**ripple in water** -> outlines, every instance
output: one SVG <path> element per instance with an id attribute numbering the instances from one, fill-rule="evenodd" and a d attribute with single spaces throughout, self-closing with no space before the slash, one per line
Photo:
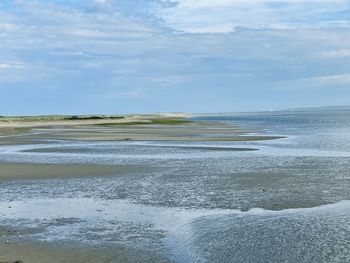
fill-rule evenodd
<path id="1" fill-rule="evenodd" d="M 186 246 L 191 247 L 193 251 L 205 258 L 205 262 L 233 262 L 278 263 L 283 262 L 316 263 L 338 263 L 349 262 L 350 248 L 350 201 L 343 201 L 332 205 L 327 205 L 315 208 L 297 209 L 289 209 L 277 212 L 258 209 L 254 209 L 247 212 L 230 215 L 225 215 L 202 217 L 195 220 L 191 223 L 192 235 L 186 240 Z M 197 262 L 204 261 L 198 258 Z"/>

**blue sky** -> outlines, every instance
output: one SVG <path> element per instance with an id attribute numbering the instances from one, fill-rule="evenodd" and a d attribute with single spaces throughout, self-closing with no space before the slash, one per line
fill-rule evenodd
<path id="1" fill-rule="evenodd" d="M 133 113 L 166 112 L 221 112 L 265 110 L 307 106 L 340 105 L 350 105 L 350 1 L 338 0 L 168 0 L 0 0 L 0 115 L 45 114 Z"/>

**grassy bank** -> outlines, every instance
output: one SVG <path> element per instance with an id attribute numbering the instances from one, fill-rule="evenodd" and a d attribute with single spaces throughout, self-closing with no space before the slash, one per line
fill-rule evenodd
<path id="1" fill-rule="evenodd" d="M 188 124 L 192 122 L 194 122 L 193 121 L 181 118 L 158 118 L 150 119 L 148 118 L 143 120 L 138 119 L 138 120 L 124 122 L 114 123 L 106 123 L 96 124 L 99 125 L 108 125 L 106 126 L 113 125 L 143 125 L 152 124 L 169 125 Z"/>
<path id="2" fill-rule="evenodd" d="M 9 121 L 23 121 L 27 122 L 36 121 L 55 121 L 76 120 L 115 120 L 122 119 L 126 118 L 124 116 L 112 115 L 41 115 L 39 116 L 0 116 L 0 121 L 4 122 Z"/>

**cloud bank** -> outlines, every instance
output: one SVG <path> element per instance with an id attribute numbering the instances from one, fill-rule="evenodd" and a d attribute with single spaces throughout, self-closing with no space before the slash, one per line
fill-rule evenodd
<path id="1" fill-rule="evenodd" d="M 350 104 L 349 76 L 350 72 L 349 52 L 350 40 L 350 1 L 336 0 L 287 1 L 263 0 L 242 1 L 238 0 L 199 1 L 189 0 L 170 1 L 160 0 L 135 0 L 131 1 L 103 0 L 37 0 L 33 1 L 15 0 L 5 0 L 0 3 L 0 93 L 5 102 L 0 105 L 0 114 L 116 112 L 190 111 L 195 112 L 251 110 L 334 104 Z"/>

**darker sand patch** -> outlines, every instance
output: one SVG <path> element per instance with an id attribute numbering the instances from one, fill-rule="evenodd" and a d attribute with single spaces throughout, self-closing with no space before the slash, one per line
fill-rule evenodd
<path id="1" fill-rule="evenodd" d="M 64 178 L 68 178 L 90 176 L 101 176 L 118 175 L 136 172 L 143 171 L 150 168 L 140 165 L 96 165 L 74 164 L 46 164 L 24 163 L 0 163 L 0 181 L 20 180 L 41 179 Z"/>
<path id="2" fill-rule="evenodd" d="M 103 248 L 94 248 L 68 247 L 34 243 L 26 243 L 8 244 L 2 243 L 0 246 L 0 262 L 3 263 L 68 263 L 128 263 L 155 262 L 172 262 L 157 255 L 152 254 L 146 251 L 126 248 L 118 246 Z"/>

